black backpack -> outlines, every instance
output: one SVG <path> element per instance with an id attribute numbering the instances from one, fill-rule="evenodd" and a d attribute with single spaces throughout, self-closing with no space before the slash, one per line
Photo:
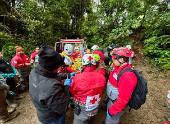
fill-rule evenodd
<path id="1" fill-rule="evenodd" d="M 10 64 L 10 63 L 5 60 L 2 61 L 1 59 L 0 64 L 0 71 L 3 73 L 14 73 L 12 68 Z"/>
<path id="2" fill-rule="evenodd" d="M 122 71 L 118 74 L 117 83 L 117 87 L 118 85 L 119 80 L 123 73 L 129 71 L 134 72 L 137 78 L 137 84 L 135 89 L 132 93 L 132 95 L 130 99 L 128 104 L 130 108 L 129 112 L 131 109 L 132 108 L 136 110 L 140 108 L 142 104 L 144 104 L 146 100 L 146 95 L 148 92 L 147 83 L 143 76 L 142 77 L 141 73 L 136 70 L 134 70 L 129 68 L 127 69 L 126 69 Z"/>

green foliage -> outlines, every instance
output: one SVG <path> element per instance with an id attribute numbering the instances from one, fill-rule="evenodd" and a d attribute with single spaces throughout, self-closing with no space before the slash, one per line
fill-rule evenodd
<path id="1" fill-rule="evenodd" d="M 0 2 L 0 15 L 4 15 L 0 19 L 0 46 L 3 46 L 3 51 L 5 58 L 9 60 L 15 55 L 15 51 L 14 47 L 17 45 L 22 46 L 25 50 L 26 55 L 30 56 L 30 55 L 34 50 L 36 46 L 40 47 L 44 45 L 49 45 L 54 46 L 55 42 L 60 40 L 58 38 L 83 38 L 87 42 L 88 48 L 95 44 L 99 45 L 101 50 L 105 49 L 107 43 L 112 44 L 118 44 L 119 46 L 123 46 L 133 43 L 128 39 L 131 34 L 140 32 L 140 33 L 144 34 L 144 51 L 145 55 L 154 61 L 156 66 L 157 65 L 164 69 L 169 69 L 169 60 L 170 38 L 170 12 L 166 1 L 161 2 L 157 2 L 157 0 L 100 0 L 100 4 L 96 3 L 92 0 L 24 0 L 4 0 Z M 17 35 L 13 35 L 12 31 L 17 33 Z"/>

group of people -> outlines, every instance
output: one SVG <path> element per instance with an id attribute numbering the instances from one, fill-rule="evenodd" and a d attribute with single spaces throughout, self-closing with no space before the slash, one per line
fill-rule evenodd
<path id="1" fill-rule="evenodd" d="M 92 118 L 97 114 L 102 95 L 106 86 L 106 92 L 108 97 L 107 102 L 107 110 L 105 124 L 119 124 L 119 119 L 126 109 L 132 94 L 136 87 L 137 83 L 137 77 L 135 73 L 130 71 L 124 72 L 120 78 L 118 83 L 118 76 L 123 70 L 128 69 L 132 69 L 131 63 L 131 59 L 135 57 L 134 53 L 129 46 L 123 47 L 115 47 L 114 49 L 108 46 L 107 51 L 103 54 L 100 50 L 98 45 L 94 45 L 91 47 L 92 53 L 91 53 L 89 48 L 86 52 L 82 57 L 77 46 L 73 50 L 73 46 L 71 44 L 67 44 L 64 46 L 64 50 L 61 54 L 57 52 L 50 46 L 43 46 L 40 50 L 37 46 L 34 53 L 31 56 L 31 60 L 24 53 L 24 48 L 17 46 L 15 47 L 16 51 L 16 56 L 11 60 L 11 64 L 5 60 L 5 62 L 12 67 L 11 72 L 13 72 L 13 77 L 9 78 L 14 78 L 17 72 L 19 76 L 19 80 L 18 87 L 25 89 L 29 84 L 29 91 L 31 99 L 37 111 L 37 115 L 39 120 L 42 124 L 64 124 L 65 122 L 66 112 L 69 108 L 70 98 L 72 98 L 74 105 L 74 117 L 73 124 L 79 124 L 92 123 Z M 11 87 L 8 86 L 8 77 L 3 76 L 4 71 L 0 69 L 0 121 L 5 122 L 17 116 L 19 113 L 11 114 L 6 110 L 7 93 Z M 82 58 L 82 67 L 80 72 L 71 69 L 72 64 L 76 58 Z M 108 59 L 113 62 L 112 69 L 108 78 L 109 79 L 105 79 L 106 71 L 104 67 L 106 64 L 108 67 Z M 3 58 L 2 54 L 0 51 L 0 65 Z M 30 66 L 33 62 L 34 68 L 30 71 Z"/>
<path id="2" fill-rule="evenodd" d="M 70 97 L 73 97 L 74 107 L 74 117 L 73 124 L 81 124 L 90 123 L 93 117 L 97 114 L 101 98 L 106 85 L 105 72 L 103 65 L 105 58 L 103 53 L 99 49 L 97 45 L 92 46 L 92 50 L 93 54 L 86 53 L 82 58 L 82 68 L 81 72 L 77 72 L 71 71 L 69 67 L 73 60 L 72 58 L 73 50 L 70 43 L 63 47 L 65 49 L 61 55 L 57 52 L 50 46 L 45 46 L 40 49 L 39 57 L 39 61 L 30 74 L 29 81 L 29 88 L 31 99 L 37 111 L 37 115 L 39 120 L 42 124 L 64 124 L 65 122 L 66 111 L 68 110 L 68 106 L 70 101 Z M 107 93 L 108 97 L 107 108 L 107 115 L 105 123 L 108 124 L 118 124 L 120 116 L 122 115 L 127 105 L 133 91 L 137 83 L 137 79 L 136 75 L 132 72 L 127 72 L 121 76 L 118 87 L 117 84 L 117 75 L 123 70 L 128 68 L 132 68 L 129 63 L 129 57 L 131 57 L 133 52 L 125 47 L 120 47 L 113 50 L 112 60 L 114 64 L 114 69 L 110 74 L 109 79 L 107 85 Z M 66 67 L 66 71 L 62 71 Z"/>
<path id="3" fill-rule="evenodd" d="M 33 64 L 35 65 L 38 61 L 37 62 L 38 59 L 39 47 L 36 48 L 34 53 L 31 54 L 31 61 L 30 59 L 24 52 L 24 48 L 23 48 L 19 46 L 15 46 L 16 54 L 12 59 L 11 62 L 7 61 L 4 57 L 2 53 L 2 48 L 0 48 L 0 123 L 4 123 L 16 117 L 21 113 L 15 111 L 18 104 L 14 103 L 14 99 L 20 99 L 24 97 L 25 96 L 20 95 L 20 92 L 23 91 L 28 88 L 29 84 L 29 76 L 31 69 L 30 65 Z M 8 104 L 8 110 L 7 108 L 6 104 L 7 106 Z"/>

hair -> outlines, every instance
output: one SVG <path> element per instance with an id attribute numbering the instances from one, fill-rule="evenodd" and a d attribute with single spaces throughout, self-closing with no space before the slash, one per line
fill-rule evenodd
<path id="1" fill-rule="evenodd" d="M 94 65 L 90 63 L 90 64 L 85 65 L 85 67 L 87 67 L 94 66 Z"/>
<path id="2" fill-rule="evenodd" d="M 129 58 L 124 56 L 118 56 L 117 59 L 122 58 L 123 58 L 124 62 L 128 62 L 129 60 Z"/>
<path id="3" fill-rule="evenodd" d="M 129 58 L 127 57 L 122 57 L 124 60 L 124 62 L 128 62 L 129 60 Z"/>

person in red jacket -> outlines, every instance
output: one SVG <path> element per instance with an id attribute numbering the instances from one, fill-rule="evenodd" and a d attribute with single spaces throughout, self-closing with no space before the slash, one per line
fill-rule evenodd
<path id="1" fill-rule="evenodd" d="M 20 87 L 21 91 L 22 89 L 23 91 L 28 84 L 29 72 L 30 74 L 31 69 L 30 67 L 31 63 L 29 58 L 26 54 L 25 56 L 24 49 L 22 47 L 18 46 L 15 47 L 16 51 L 16 55 L 12 58 L 11 62 L 12 66 L 14 66 L 16 68 L 19 75 L 19 85 L 18 83 L 17 87 Z"/>
<path id="2" fill-rule="evenodd" d="M 71 60 L 68 56 L 63 56 L 65 57 L 64 60 L 64 64 L 60 66 L 62 67 L 60 67 L 58 72 L 61 73 L 71 73 L 71 75 L 74 75 L 75 72 L 75 74 L 78 72 L 68 67 L 71 65 L 72 65 L 72 61 Z M 65 80 L 65 79 L 62 80 L 64 84 Z"/>
<path id="3" fill-rule="evenodd" d="M 98 110 L 101 97 L 103 92 L 105 88 L 106 81 L 104 76 L 100 73 L 96 71 L 95 63 L 95 57 L 91 54 L 87 54 L 83 56 L 82 61 L 83 68 L 85 68 L 83 72 L 78 74 L 74 77 L 71 85 L 70 88 L 71 95 L 73 96 L 73 101 L 75 102 L 74 119 L 73 123 L 76 124 L 85 124 L 85 122 L 91 120 L 92 117 L 96 115 Z"/>
<path id="4" fill-rule="evenodd" d="M 99 50 L 99 46 L 95 45 L 94 45 L 91 47 L 93 54 L 97 54 L 101 57 L 101 61 L 100 64 L 103 65 L 105 58 L 103 53 Z"/>
<path id="5" fill-rule="evenodd" d="M 95 63 L 96 68 L 96 72 L 97 71 L 104 75 L 105 77 L 106 72 L 103 65 L 100 65 L 101 58 L 100 57 L 98 54 L 93 54 L 94 58 L 95 56 L 95 61 L 96 65 Z"/>
<path id="6" fill-rule="evenodd" d="M 34 63 L 34 67 L 38 62 L 38 58 L 39 58 L 38 54 L 40 51 L 39 47 L 36 47 L 35 50 L 36 51 L 31 54 L 31 62 Z"/>
<path id="7" fill-rule="evenodd" d="M 120 48 L 116 48 L 113 52 L 112 59 L 115 66 L 118 66 L 110 74 L 109 79 L 107 85 L 107 94 L 109 98 L 107 105 L 107 115 L 105 124 L 118 124 L 120 116 L 122 115 L 131 97 L 131 95 L 137 84 L 137 78 L 135 74 L 135 73 L 127 71 L 128 72 L 122 73 L 124 74 L 120 77 L 119 84 L 118 86 L 117 83 L 117 78 L 119 73 L 125 69 L 130 68 L 132 68 L 130 64 L 128 62 L 129 59 L 127 58 L 131 57 L 131 51 L 124 47 L 118 47 Z"/>
<path id="8" fill-rule="evenodd" d="M 80 55 L 79 49 L 80 48 L 76 47 L 75 46 L 74 51 L 72 55 L 72 56 L 74 62 L 75 58 L 82 58 L 81 53 Z"/>

